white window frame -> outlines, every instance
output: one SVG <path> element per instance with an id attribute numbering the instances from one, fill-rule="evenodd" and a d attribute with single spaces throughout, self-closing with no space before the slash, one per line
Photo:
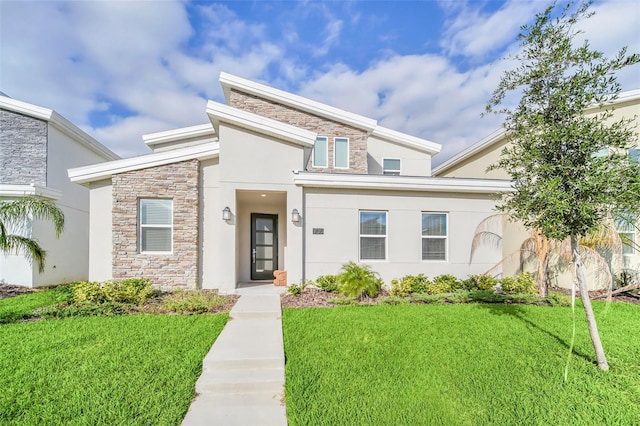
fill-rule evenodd
<path id="1" fill-rule="evenodd" d="M 162 198 L 154 198 L 147 197 L 138 199 L 138 243 L 139 247 L 138 248 L 139 253 L 144 254 L 173 254 L 173 235 L 174 237 L 173 220 L 174 212 L 173 208 L 174 204 L 172 199 Z M 142 224 L 142 207 L 143 201 L 147 201 L 150 200 L 158 201 L 156 200 L 169 201 L 171 204 L 171 224 Z M 143 234 L 142 230 L 145 228 L 149 229 L 152 228 L 160 228 L 164 229 L 168 228 L 171 230 L 170 239 L 171 247 L 170 251 L 143 251 Z"/>
<path id="2" fill-rule="evenodd" d="M 359 210 L 358 213 L 358 246 L 359 260 L 363 262 L 387 262 L 388 258 L 389 258 L 388 247 L 389 223 L 388 218 L 389 218 L 388 211 L 384 210 Z M 385 217 L 385 234 L 361 234 L 361 213 L 384 213 Z M 385 246 L 384 251 L 385 257 L 382 259 L 366 259 L 362 257 L 361 247 L 362 247 L 362 237 L 369 238 L 384 238 Z"/>
<path id="3" fill-rule="evenodd" d="M 623 256 L 633 256 L 637 255 L 636 245 L 637 237 L 637 232 L 636 228 L 634 224 L 628 224 L 628 220 L 623 223 L 619 222 L 615 224 L 616 231 L 622 240 L 622 235 L 628 235 L 631 242 L 631 244 L 626 246 L 631 248 L 631 253 L 624 253 L 625 245 L 624 241 L 622 241 L 622 252 Z M 624 229 L 620 229 L 621 223 L 624 227 Z"/>
<path id="4" fill-rule="evenodd" d="M 401 175 L 402 164 L 402 160 L 400 158 L 390 157 L 383 157 L 382 160 L 382 174 L 385 175 Z M 399 163 L 399 168 L 397 169 L 386 169 L 384 163 L 385 165 L 385 160 L 397 160 Z"/>
<path id="5" fill-rule="evenodd" d="M 315 159 L 315 155 L 316 147 L 315 143 L 312 152 L 312 166 L 316 168 L 327 168 L 329 165 L 329 149 L 328 151 L 329 143 L 329 138 L 325 136 L 317 136 L 316 138 L 316 142 L 320 139 L 324 140 L 325 144 L 325 158 L 326 162 L 324 165 L 320 165 L 316 164 Z"/>
<path id="6" fill-rule="evenodd" d="M 333 157 L 334 161 L 334 168 L 337 169 L 349 169 L 350 163 L 349 155 L 350 153 L 350 139 L 347 137 L 334 137 L 334 148 L 333 153 L 334 153 Z M 347 165 L 345 166 L 338 166 L 337 163 L 336 147 L 336 143 L 338 139 L 347 141 L 346 142 L 346 153 Z"/>
<path id="7" fill-rule="evenodd" d="M 420 257 L 423 262 L 448 262 L 449 236 L 449 217 L 448 212 L 428 211 L 422 211 L 420 215 L 420 234 L 421 238 L 420 249 Z M 445 215 L 445 226 L 446 232 L 444 236 L 437 236 L 423 235 L 422 223 L 424 215 Z M 445 253 L 444 259 L 423 259 L 422 241 L 425 239 L 445 239 Z"/>

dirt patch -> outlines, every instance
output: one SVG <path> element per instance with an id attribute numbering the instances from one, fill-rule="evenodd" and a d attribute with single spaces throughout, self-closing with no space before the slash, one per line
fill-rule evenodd
<path id="1" fill-rule="evenodd" d="M 30 288 L 21 286 L 6 284 L 0 284 L 0 299 L 18 296 L 24 294 L 31 293 L 37 291 L 37 290 Z"/>
<path id="2" fill-rule="evenodd" d="M 589 295 L 592 300 L 620 302 L 636 304 L 640 304 L 640 289 L 631 289 L 631 290 L 611 295 L 609 300 L 609 290 L 601 290 L 593 291 L 589 292 Z M 571 294 L 571 290 L 562 288 L 551 288 L 550 291 L 560 292 L 569 295 Z M 579 291 L 576 291 L 576 298 L 580 297 Z"/>

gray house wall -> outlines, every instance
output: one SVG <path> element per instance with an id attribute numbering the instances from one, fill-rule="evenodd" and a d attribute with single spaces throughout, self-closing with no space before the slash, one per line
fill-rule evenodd
<path id="1" fill-rule="evenodd" d="M 44 121 L 5 110 L 0 110 L 0 184 L 28 185 L 33 184 L 40 186 L 47 186 L 47 147 L 48 123 Z"/>

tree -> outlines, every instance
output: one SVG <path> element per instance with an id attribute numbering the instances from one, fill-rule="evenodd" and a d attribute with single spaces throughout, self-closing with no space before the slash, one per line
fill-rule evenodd
<path id="1" fill-rule="evenodd" d="M 45 267 L 46 251 L 40 246 L 38 242 L 24 235 L 20 231 L 26 221 L 35 219 L 50 220 L 54 226 L 56 237 L 60 236 L 64 228 L 64 216 L 61 210 L 51 201 L 36 197 L 26 197 L 11 201 L 0 201 L 0 252 L 7 254 L 23 254 L 31 262 L 35 261 L 38 265 L 38 269 L 40 273 L 44 272 Z"/>
<path id="2" fill-rule="evenodd" d="M 577 23 L 594 15 L 589 10 L 591 1 L 578 4 L 569 3 L 558 10 L 555 4 L 536 16 L 534 24 L 523 26 L 519 35 L 521 51 L 513 57 L 518 65 L 514 69 L 504 73 L 486 108 L 487 112 L 505 114 L 505 126 L 511 145 L 504 148 L 500 161 L 491 167 L 505 169 L 512 177 L 515 190 L 500 201 L 498 209 L 508 212 L 527 227 L 539 230 L 544 237 L 558 242 L 570 238 L 573 265 L 599 368 L 605 371 L 608 367 L 588 293 L 583 264 L 578 247 L 578 240 L 596 229 L 606 216 L 618 211 L 637 212 L 639 208 L 640 184 L 640 168 L 637 162 L 628 160 L 627 150 L 633 147 L 634 135 L 630 119 L 613 120 L 613 111 L 606 103 L 616 98 L 620 91 L 615 72 L 640 61 L 640 54 L 628 54 L 624 47 L 612 60 L 592 49 L 587 41 L 574 47 L 575 37 L 582 32 L 575 28 Z M 509 108 L 507 95 L 521 97 L 516 106 Z M 589 117 L 583 113 L 594 106 L 600 109 Z"/>

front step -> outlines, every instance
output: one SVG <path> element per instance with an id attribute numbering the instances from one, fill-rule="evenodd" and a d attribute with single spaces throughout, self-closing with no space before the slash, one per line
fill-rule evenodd
<path id="1" fill-rule="evenodd" d="M 216 369 L 203 374 L 198 380 L 195 387 L 196 393 L 220 394 L 239 393 L 245 394 L 266 392 L 271 394 L 282 393 L 283 389 L 284 373 L 284 368 L 256 369 L 250 369 L 242 368 L 240 369 Z"/>

